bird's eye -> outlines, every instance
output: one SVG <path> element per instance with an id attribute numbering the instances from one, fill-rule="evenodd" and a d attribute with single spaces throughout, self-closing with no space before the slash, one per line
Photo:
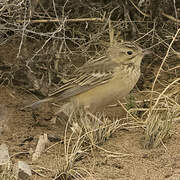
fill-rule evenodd
<path id="1" fill-rule="evenodd" d="M 134 53 L 131 51 L 127 51 L 128 56 L 129 55 L 132 55 Z"/>

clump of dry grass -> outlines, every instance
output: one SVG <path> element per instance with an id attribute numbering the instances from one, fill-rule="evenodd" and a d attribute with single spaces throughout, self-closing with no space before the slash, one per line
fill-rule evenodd
<path id="1" fill-rule="evenodd" d="M 116 130 L 122 126 L 121 120 L 117 119 L 112 120 L 108 118 L 105 114 L 99 113 L 95 115 L 92 114 L 81 109 L 75 113 L 73 113 L 66 125 L 64 140 L 66 167 L 65 165 L 64 169 L 57 173 L 57 178 L 61 178 L 60 179 L 64 178 L 68 179 L 69 178 L 82 178 L 87 176 L 91 177 L 93 176 L 85 167 L 81 167 L 77 165 L 77 162 L 88 156 L 90 152 L 92 149 L 96 149 L 97 145 L 99 145 L 105 142 Z M 71 135 L 67 137 L 68 127 L 70 126 L 72 131 Z"/>
<path id="2" fill-rule="evenodd" d="M 165 142 L 171 135 L 171 131 L 173 122 L 173 115 L 171 111 L 169 110 L 170 111 L 166 111 L 158 112 L 159 111 L 152 112 L 146 120 L 145 131 L 144 147 L 147 148 L 155 148 L 159 146 Z"/>
<path id="3" fill-rule="evenodd" d="M 80 132 L 77 132 L 82 134 L 80 135 L 84 137 L 84 142 L 86 145 L 90 145 L 92 146 L 96 145 L 101 144 L 107 140 L 108 139 L 109 139 L 113 132 L 114 133 L 121 125 L 121 120 L 119 119 L 115 119 L 107 117 L 104 113 L 96 113 L 95 115 L 91 114 L 93 113 L 81 111 L 80 114 L 80 116 L 75 118 L 74 121 L 75 122 L 77 123 L 79 127 L 79 128 L 75 130 Z"/>

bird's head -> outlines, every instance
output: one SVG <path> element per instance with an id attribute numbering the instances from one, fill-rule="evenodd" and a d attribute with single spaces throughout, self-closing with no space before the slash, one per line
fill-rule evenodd
<path id="1" fill-rule="evenodd" d="M 144 50 L 135 43 L 133 42 L 122 42 L 124 43 L 119 43 L 109 48 L 107 52 L 107 56 L 113 61 L 120 64 L 133 64 L 141 66 L 140 65 L 141 61 L 144 56 L 144 55 L 149 54 L 149 52 L 145 50 Z"/>

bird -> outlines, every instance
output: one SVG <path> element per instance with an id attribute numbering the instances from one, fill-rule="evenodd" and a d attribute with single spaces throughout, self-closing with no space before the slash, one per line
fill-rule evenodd
<path id="1" fill-rule="evenodd" d="M 104 56 L 94 60 L 88 61 L 80 67 L 72 74 L 71 78 L 60 87 L 53 92 L 49 94 L 47 98 L 38 101 L 26 107 L 32 107 L 40 104 L 46 102 L 51 102 L 57 99 L 60 101 L 67 101 L 55 114 L 63 112 L 68 115 L 73 112 L 82 107 L 92 112 L 95 112 L 102 109 L 106 106 L 114 102 L 127 96 L 136 84 L 141 75 L 140 68 L 141 62 L 144 56 L 149 53 L 147 50 L 143 50 L 139 45 L 134 42 L 124 41 L 126 42 L 117 43 L 108 48 Z"/>

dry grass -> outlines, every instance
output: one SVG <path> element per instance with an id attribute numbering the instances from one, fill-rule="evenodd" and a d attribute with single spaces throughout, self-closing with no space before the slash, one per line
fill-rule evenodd
<path id="1" fill-rule="evenodd" d="M 88 112 L 88 113 L 82 110 L 80 110 L 77 112 L 72 114 L 72 115 L 69 119 L 68 123 L 66 125 L 65 134 L 64 138 L 65 142 L 64 146 L 65 150 L 65 157 L 66 165 L 62 171 L 61 169 L 56 178 L 64 179 L 63 178 L 67 179 L 70 178 L 85 178 L 86 176 L 90 177 L 94 177 L 93 176 L 87 169 L 77 166 L 77 162 L 89 155 L 94 148 L 94 151 L 97 147 L 97 146 L 109 139 L 113 132 L 122 126 L 123 126 L 120 122 L 122 121 L 118 120 L 113 121 L 101 114 L 96 114 L 96 116 Z M 71 135 L 67 136 L 69 125 L 72 131 Z"/>
<path id="2" fill-rule="evenodd" d="M 155 148 L 161 145 L 162 144 L 164 144 L 165 140 L 166 140 L 171 137 L 171 131 L 173 123 L 173 119 L 172 114 L 169 109 L 169 111 L 157 112 L 157 111 L 152 113 L 146 120 L 145 136 L 144 145 L 145 148 Z"/>
<path id="3" fill-rule="evenodd" d="M 92 152 L 98 148 L 98 149 L 107 153 L 121 157 L 127 156 L 130 154 L 125 154 L 117 152 L 111 152 L 104 149 L 100 147 L 104 142 L 108 140 L 115 131 L 121 128 L 134 128 L 135 123 L 123 123 L 124 119 L 116 119 L 108 118 L 105 114 L 99 113 L 94 115 L 81 109 L 77 112 L 74 113 L 70 116 L 66 126 L 64 138 L 65 157 L 66 165 L 63 169 L 60 169 L 58 173 L 56 178 L 64 179 L 78 178 L 83 179 L 88 176 L 93 178 L 93 176 L 86 167 L 81 167 L 76 164 L 80 161 L 88 156 L 93 154 Z M 70 126 L 72 133 L 68 136 L 68 130 Z"/>

